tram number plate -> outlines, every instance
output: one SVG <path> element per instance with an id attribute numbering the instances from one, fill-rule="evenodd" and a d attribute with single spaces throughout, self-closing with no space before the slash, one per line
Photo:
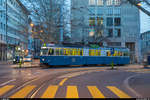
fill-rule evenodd
<path id="1" fill-rule="evenodd" d="M 76 62 L 76 59 L 74 58 L 72 58 L 72 62 Z"/>

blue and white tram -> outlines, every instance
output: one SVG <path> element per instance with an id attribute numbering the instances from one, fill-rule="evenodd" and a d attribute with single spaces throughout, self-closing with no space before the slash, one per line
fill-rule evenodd
<path id="1" fill-rule="evenodd" d="M 84 48 L 80 47 L 67 47 L 55 46 L 51 46 L 49 47 L 42 47 L 41 50 L 40 63 L 52 66 L 59 65 L 87 65 L 100 64 L 104 64 L 108 65 L 114 63 L 116 65 L 121 65 L 128 64 L 130 63 L 129 50 L 130 49 L 124 48 L 109 48 L 111 47 L 95 48 L 97 49 L 85 47 Z"/>

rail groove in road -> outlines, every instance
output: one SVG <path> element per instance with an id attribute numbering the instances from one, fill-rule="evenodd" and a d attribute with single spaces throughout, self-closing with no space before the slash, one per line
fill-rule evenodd
<path id="1" fill-rule="evenodd" d="M 13 95 L 7 98 L 25 98 L 34 90 L 35 90 L 36 85 L 28 85 L 24 87 L 15 93 L 13 93 Z M 61 91 L 61 87 L 63 86 L 57 85 L 50 85 L 44 92 L 43 90 L 43 94 L 39 97 L 44 98 L 55 98 L 57 97 L 56 93 L 59 91 Z M 86 88 L 89 90 L 84 92 L 87 93 L 85 92 L 89 92 L 91 94 L 91 98 L 111 98 L 111 95 L 110 97 L 106 97 L 103 95 L 106 94 L 106 93 L 103 94 L 103 91 L 99 91 L 101 90 L 96 86 L 87 86 Z M 79 95 L 80 88 L 79 88 L 76 86 L 65 86 L 66 90 L 65 93 L 66 91 L 66 97 L 63 98 L 80 98 L 80 93 Z M 106 89 L 110 90 L 113 94 L 119 98 L 131 98 L 130 96 L 118 88 L 114 86 L 106 86 Z M 0 97 L 2 97 L 9 91 L 13 90 L 15 86 L 13 85 L 7 85 L 0 88 Z"/>

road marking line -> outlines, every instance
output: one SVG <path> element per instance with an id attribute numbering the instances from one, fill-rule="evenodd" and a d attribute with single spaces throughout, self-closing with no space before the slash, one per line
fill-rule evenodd
<path id="1" fill-rule="evenodd" d="M 88 89 L 93 97 L 94 98 L 105 98 L 105 97 L 101 92 L 96 86 L 88 86 L 87 85 Z"/>
<path id="2" fill-rule="evenodd" d="M 5 86 L 1 88 L 0 89 L 0 96 L 1 96 L 10 90 L 15 86 L 13 85 L 8 85 L 6 86 Z"/>
<path id="3" fill-rule="evenodd" d="M 41 98 L 54 98 L 56 93 L 58 89 L 58 86 L 49 86 L 46 91 L 42 96 Z"/>
<path id="4" fill-rule="evenodd" d="M 78 93 L 77 87 L 75 86 L 68 86 L 67 89 L 66 98 L 79 98 Z"/>
<path id="5" fill-rule="evenodd" d="M 12 96 L 9 98 L 25 98 L 36 86 L 31 85 L 33 86 L 31 86 L 29 85 L 25 87 L 18 92 L 16 93 Z"/>
<path id="6" fill-rule="evenodd" d="M 16 80 L 17 79 L 13 79 L 11 80 L 10 80 L 4 83 L 0 84 L 0 86 L 3 86 L 11 82 Z"/>
<path id="7" fill-rule="evenodd" d="M 119 97 L 122 98 L 132 98 L 129 96 L 125 93 L 119 89 L 113 86 L 108 86 L 106 87 Z"/>
<path id="8" fill-rule="evenodd" d="M 69 78 L 64 78 L 59 84 L 59 86 L 62 86 L 68 79 Z"/>

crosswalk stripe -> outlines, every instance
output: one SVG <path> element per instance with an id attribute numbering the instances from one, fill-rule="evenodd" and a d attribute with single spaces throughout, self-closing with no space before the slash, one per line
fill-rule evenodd
<path id="1" fill-rule="evenodd" d="M 58 89 L 58 86 L 49 86 L 45 92 L 42 96 L 41 98 L 54 98 L 56 93 Z"/>
<path id="2" fill-rule="evenodd" d="M 132 98 L 129 96 L 125 93 L 119 89 L 113 86 L 108 86 L 106 87 L 119 97 L 122 98 Z"/>
<path id="3" fill-rule="evenodd" d="M 67 89 L 66 98 L 79 98 L 78 93 L 77 86 L 67 86 Z"/>
<path id="4" fill-rule="evenodd" d="M 105 98 L 105 97 L 101 92 L 96 86 L 87 86 L 89 91 L 93 97 L 94 98 Z"/>
<path id="5" fill-rule="evenodd" d="M 15 86 L 13 85 L 8 85 L 6 86 L 5 86 L 1 88 L 0 89 L 0 96 L 1 96 L 10 90 Z"/>
<path id="6" fill-rule="evenodd" d="M 16 93 L 12 96 L 9 98 L 25 98 L 36 86 L 31 85 L 33 86 L 29 85 L 25 87 Z"/>

